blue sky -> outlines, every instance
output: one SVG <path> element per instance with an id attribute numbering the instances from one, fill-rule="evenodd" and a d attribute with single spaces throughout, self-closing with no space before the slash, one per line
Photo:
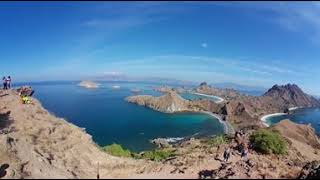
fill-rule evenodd
<path id="1" fill-rule="evenodd" d="M 16 81 L 61 80 L 78 79 L 101 75 L 116 74 L 137 77 L 161 77 L 200 82 L 205 81 L 210 83 L 229 82 L 247 85 L 269 87 L 275 84 L 295 83 L 311 94 L 320 95 L 319 72 L 320 63 L 318 59 L 320 54 L 320 3 L 315 2 L 163 2 L 1 2 L 0 7 L 0 50 L 1 74 L 13 76 Z"/>

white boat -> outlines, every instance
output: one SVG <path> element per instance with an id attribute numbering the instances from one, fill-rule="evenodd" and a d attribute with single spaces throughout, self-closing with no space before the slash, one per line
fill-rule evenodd
<path id="1" fill-rule="evenodd" d="M 136 93 L 138 93 L 142 91 L 141 89 L 131 89 L 131 92 Z"/>
<path id="2" fill-rule="evenodd" d="M 116 85 L 112 86 L 113 89 L 120 89 L 120 86 Z"/>

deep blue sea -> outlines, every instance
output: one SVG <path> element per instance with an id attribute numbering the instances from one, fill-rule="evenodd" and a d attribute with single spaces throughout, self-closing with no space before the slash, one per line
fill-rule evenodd
<path id="1" fill-rule="evenodd" d="M 155 148 L 148 140 L 161 137 L 161 138 L 182 137 L 191 136 L 196 134 L 207 135 L 223 134 L 223 126 L 213 117 L 203 114 L 186 113 L 176 114 L 167 114 L 155 111 L 148 108 L 129 103 L 124 100 L 127 96 L 133 95 L 131 89 L 137 88 L 142 90 L 141 94 L 146 94 L 158 96 L 163 95 L 151 89 L 157 85 L 145 83 L 120 83 L 104 82 L 100 88 L 96 89 L 87 89 L 77 86 L 77 82 L 70 83 L 43 83 L 31 84 L 35 92 L 35 97 L 39 99 L 42 104 L 45 108 L 56 116 L 64 118 L 68 121 L 86 130 L 93 138 L 98 145 L 103 146 L 114 143 L 120 144 L 133 151 L 149 150 Z M 182 96 L 190 99 L 199 97 L 186 94 Z M 120 89 L 113 89 L 112 85 L 119 85 Z"/>
<path id="2" fill-rule="evenodd" d="M 289 119 L 294 122 L 301 124 L 311 124 L 312 127 L 316 129 L 317 134 L 320 134 L 320 108 L 304 108 L 306 109 L 301 109 L 295 110 L 293 114 L 277 116 L 275 116 L 267 118 L 267 124 L 274 124 L 284 119 Z"/>

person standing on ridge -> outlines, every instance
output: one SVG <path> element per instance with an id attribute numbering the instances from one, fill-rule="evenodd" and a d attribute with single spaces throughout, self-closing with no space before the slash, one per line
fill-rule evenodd
<path id="1" fill-rule="evenodd" d="M 224 158 L 224 162 L 228 162 L 228 161 L 230 157 L 230 152 L 231 154 L 230 149 L 231 148 L 227 147 L 224 152 L 223 156 Z"/>
<path id="2" fill-rule="evenodd" d="M 7 84 L 6 77 L 3 77 L 3 89 L 7 89 Z"/>
<path id="3" fill-rule="evenodd" d="M 9 75 L 7 78 L 7 89 L 11 89 L 11 77 Z"/>
<path id="4" fill-rule="evenodd" d="M 242 150 L 241 154 L 241 158 L 246 162 L 248 161 L 248 155 L 249 151 L 247 145 L 245 144 Z"/>

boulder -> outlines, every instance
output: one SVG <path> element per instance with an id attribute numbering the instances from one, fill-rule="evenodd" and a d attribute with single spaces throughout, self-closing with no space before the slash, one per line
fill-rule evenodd
<path id="1" fill-rule="evenodd" d="M 167 148 L 172 147 L 169 143 L 165 138 L 156 138 L 158 139 L 151 140 L 151 144 L 152 143 L 158 146 L 158 148 Z"/>

